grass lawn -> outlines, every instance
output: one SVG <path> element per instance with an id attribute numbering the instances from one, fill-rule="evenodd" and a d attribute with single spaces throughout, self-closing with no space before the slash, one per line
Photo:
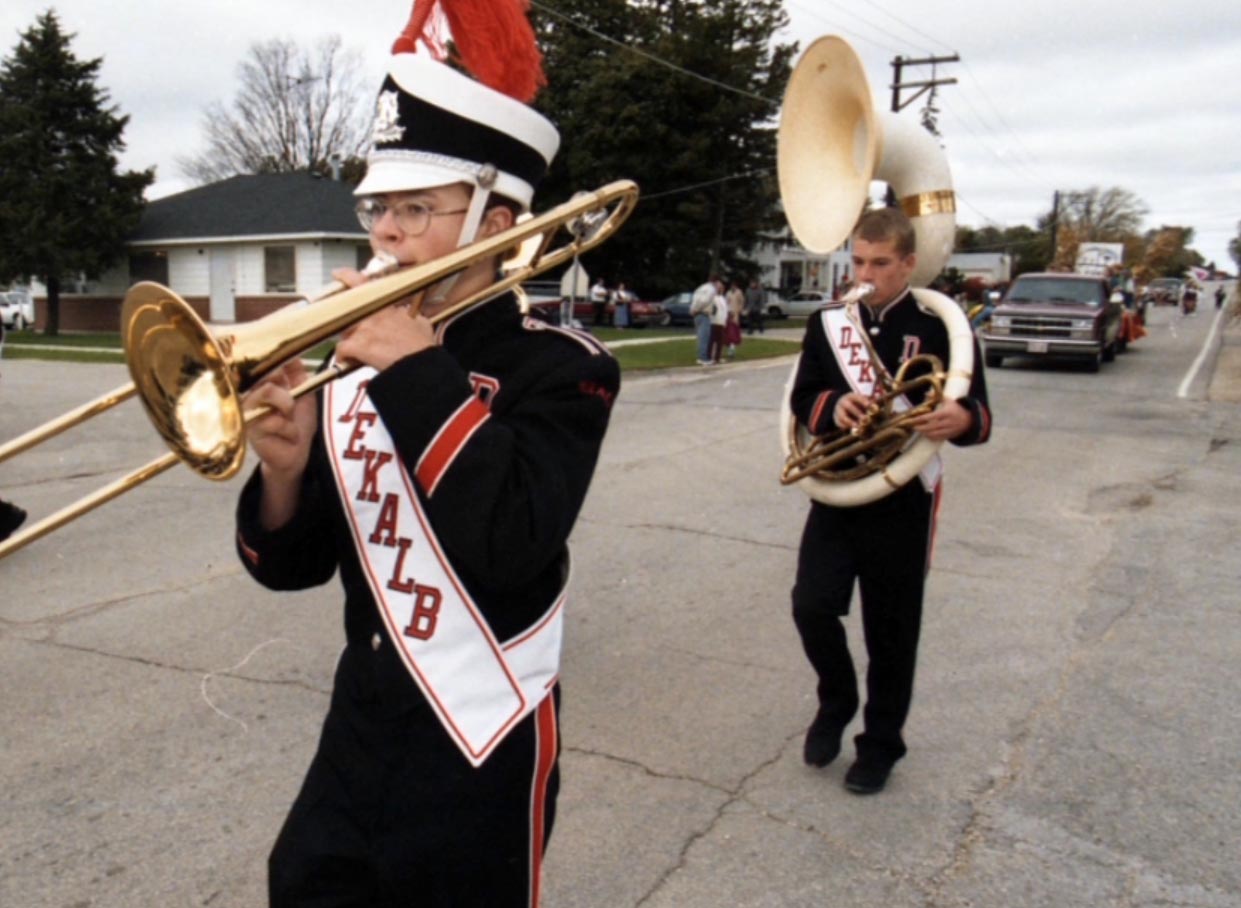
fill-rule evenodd
<path id="1" fill-rule="evenodd" d="M 614 353 L 623 370 L 646 370 L 696 366 L 696 342 L 692 328 L 681 327 L 630 329 L 604 328 L 592 329 L 592 334 L 604 342 L 660 340 L 649 344 L 628 344 L 615 348 Z M 5 358 L 81 362 L 124 362 L 119 333 L 72 333 L 50 338 L 38 333 L 27 331 L 7 334 L 4 352 Z M 799 342 L 746 336 L 737 350 L 735 361 L 746 361 L 797 353 Z M 305 355 L 310 360 L 320 360 L 332 346 L 325 342 Z"/>

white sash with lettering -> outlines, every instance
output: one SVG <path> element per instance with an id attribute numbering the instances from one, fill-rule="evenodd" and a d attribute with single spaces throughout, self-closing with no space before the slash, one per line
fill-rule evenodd
<path id="1" fill-rule="evenodd" d="M 823 325 L 826 337 L 841 370 L 855 392 L 871 397 L 875 393 L 876 377 L 865 342 L 859 335 L 861 328 L 848 318 L 845 305 L 827 307 L 822 310 Z M 918 474 L 927 493 L 934 491 L 943 473 L 942 458 L 936 453 Z M 910 402 L 902 395 L 893 400 L 893 409 L 899 413 L 911 408 Z"/>
<path id="2" fill-rule="evenodd" d="M 361 368 L 325 387 L 323 425 L 333 471 L 365 574 L 391 639 L 396 643 L 405 666 L 466 758 L 476 767 L 486 759 L 506 734 L 545 698 L 557 679 L 567 579 L 555 602 L 529 630 L 501 646 L 460 581 L 442 550 L 389 433 L 366 395 L 366 385 L 376 372 Z"/>

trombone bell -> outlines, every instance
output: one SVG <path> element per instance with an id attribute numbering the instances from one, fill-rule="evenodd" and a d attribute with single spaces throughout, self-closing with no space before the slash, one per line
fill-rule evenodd
<path id="1" fill-rule="evenodd" d="M 204 478 L 225 481 L 239 471 L 245 454 L 244 417 L 241 400 L 227 360 L 215 337 L 190 306 L 173 291 L 151 281 L 135 285 L 126 295 L 122 309 L 123 343 L 131 376 L 150 420 L 171 449 L 179 453 L 186 465 Z"/>

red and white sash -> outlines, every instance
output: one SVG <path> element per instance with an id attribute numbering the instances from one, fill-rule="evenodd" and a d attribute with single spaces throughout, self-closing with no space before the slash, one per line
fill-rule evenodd
<path id="1" fill-rule="evenodd" d="M 332 467 L 362 567 L 391 639 L 395 641 L 405 666 L 466 758 L 476 767 L 486 759 L 506 734 L 547 696 L 557 679 L 566 585 L 543 616 L 523 634 L 501 645 L 460 581 L 440 545 L 392 439 L 365 391 L 375 371 L 364 367 L 326 386 L 324 397 L 323 425 Z"/>
<path id="2" fill-rule="evenodd" d="M 848 317 L 845 305 L 825 307 L 822 311 L 822 320 L 826 338 L 840 368 L 854 391 L 868 397 L 875 395 L 877 377 L 864 340 L 859 334 L 863 329 Z M 933 491 L 941 479 L 943 470 L 942 458 L 936 453 L 918 474 L 927 493 Z M 893 409 L 898 413 L 903 412 L 912 406 L 902 394 L 893 401 Z"/>

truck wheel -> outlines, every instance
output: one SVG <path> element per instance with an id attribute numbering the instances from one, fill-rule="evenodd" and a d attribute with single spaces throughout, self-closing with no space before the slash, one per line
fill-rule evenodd
<path id="1" fill-rule="evenodd" d="M 1093 357 L 1086 361 L 1086 371 L 1093 373 L 1098 373 L 1100 370 L 1102 358 L 1102 354 L 1097 352 L 1093 356 Z"/>
<path id="2" fill-rule="evenodd" d="M 1116 346 L 1114 342 L 1104 348 L 1101 355 L 1102 361 L 1106 362 L 1110 362 L 1114 361 L 1116 353 Z"/>
<path id="3" fill-rule="evenodd" d="M 1003 358 L 1000 354 L 984 354 L 984 361 L 987 368 L 1000 368 L 1002 364 Z"/>

